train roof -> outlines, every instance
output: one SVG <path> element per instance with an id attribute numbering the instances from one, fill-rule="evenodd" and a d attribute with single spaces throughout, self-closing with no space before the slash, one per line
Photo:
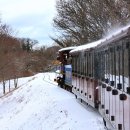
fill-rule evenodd
<path id="1" fill-rule="evenodd" d="M 106 39 L 103 39 L 90 43 L 83 45 L 79 46 L 76 48 L 70 51 L 71 54 L 74 53 L 87 50 L 95 47 L 100 44 L 102 43 L 100 42 L 102 42 Z"/>
<path id="2" fill-rule="evenodd" d="M 114 41 L 122 38 L 128 35 L 129 34 L 130 36 L 130 25 L 126 26 L 117 30 L 118 31 L 112 31 L 114 32 L 109 35 L 105 37 L 104 38 L 94 42 L 79 46 L 76 48 L 70 51 L 71 54 L 82 51 L 84 51 L 94 48 L 98 46 L 99 47 L 106 45 L 109 43 L 113 42 Z"/>
<path id="3" fill-rule="evenodd" d="M 59 52 L 68 51 L 70 51 L 76 48 L 76 46 L 74 47 L 68 47 L 60 49 Z"/>
<path id="4" fill-rule="evenodd" d="M 116 32 L 105 38 L 105 42 L 104 40 L 98 47 L 104 46 L 105 44 L 105 46 L 109 44 L 115 42 L 113 41 L 117 41 L 125 37 L 130 36 L 130 25 L 128 26 L 127 26 L 123 28 L 121 28 L 121 29 L 116 31 Z"/>

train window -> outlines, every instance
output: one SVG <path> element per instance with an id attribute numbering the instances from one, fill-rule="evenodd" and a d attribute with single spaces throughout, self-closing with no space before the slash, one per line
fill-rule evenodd
<path id="1" fill-rule="evenodd" d="M 77 54 L 76 61 L 76 73 L 78 73 L 78 56 Z"/>
<path id="2" fill-rule="evenodd" d="M 89 58 L 90 62 L 90 69 L 89 76 L 92 77 L 92 53 L 90 53 L 90 58 L 89 56 L 90 60 Z"/>
<path id="3" fill-rule="evenodd" d="M 93 77 L 93 51 L 91 54 L 91 77 Z"/>
<path id="4" fill-rule="evenodd" d="M 85 75 L 85 70 L 86 72 L 85 68 L 86 70 L 85 66 L 85 62 L 86 62 L 85 58 L 85 54 L 84 52 L 83 63 L 83 71 L 82 69 L 83 73 L 84 77 Z"/>
<path id="5" fill-rule="evenodd" d="M 103 78 L 104 76 L 102 75 L 103 74 L 103 62 L 105 62 L 105 60 L 103 59 L 105 57 L 102 55 L 102 52 L 101 52 L 98 54 L 98 63 L 99 63 L 99 69 L 98 69 L 98 73 L 100 73 L 98 74 L 99 75 L 99 78 L 100 80 L 103 80 Z M 104 60 L 104 61 L 103 61 Z"/>
<path id="6" fill-rule="evenodd" d="M 81 64 L 82 62 L 81 67 L 81 74 L 84 75 L 84 50 L 81 55 Z"/>
<path id="7" fill-rule="evenodd" d="M 81 66 L 80 67 L 80 73 L 82 76 L 83 72 L 83 52 L 81 52 L 80 59 Z"/>
<path id="8" fill-rule="evenodd" d="M 98 52 L 95 52 L 94 55 L 94 78 L 97 79 L 98 79 L 98 72 L 99 66 L 98 61 L 99 63 L 98 58 Z"/>
<path id="9" fill-rule="evenodd" d="M 124 67 L 124 91 L 127 92 L 127 88 L 129 87 L 129 48 L 126 42 L 126 48 L 124 50 L 124 64 L 125 62 Z"/>
<path id="10" fill-rule="evenodd" d="M 87 77 L 87 52 L 85 55 L 85 71 L 86 69 L 85 74 Z"/>
<path id="11" fill-rule="evenodd" d="M 80 55 L 80 73 L 82 76 L 82 52 Z"/>
<path id="12" fill-rule="evenodd" d="M 92 53 L 90 53 L 90 73 L 89 74 L 91 78 L 92 76 L 92 65 L 93 67 L 92 62 Z"/>
<path id="13" fill-rule="evenodd" d="M 116 48 L 116 62 L 115 60 L 116 64 L 116 86 L 117 88 L 117 84 L 119 83 L 119 51 L 117 46 Z"/>
<path id="14" fill-rule="evenodd" d="M 73 62 L 71 62 L 72 66 L 72 72 L 74 72 L 74 61 L 73 56 L 71 61 Z"/>
<path id="15" fill-rule="evenodd" d="M 76 74 L 76 56 L 74 56 L 74 71 Z"/>
<path id="16" fill-rule="evenodd" d="M 120 66 L 119 71 L 120 73 L 119 78 L 119 82 L 121 85 L 120 86 L 122 87 L 118 89 L 123 89 L 123 83 L 124 79 L 123 81 L 124 77 L 123 71 L 124 73 L 123 68 L 124 64 L 123 63 L 123 59 L 124 61 L 123 56 L 123 50 L 121 45 L 120 48 L 120 56 L 119 54 L 120 60 L 119 64 Z"/>
<path id="17" fill-rule="evenodd" d="M 113 80 L 115 80 L 114 69 L 114 47 L 111 47 L 110 50 L 110 63 L 111 61 L 110 66 L 110 85 L 113 86 L 114 86 L 115 81 Z"/>
<path id="18" fill-rule="evenodd" d="M 78 72 L 76 73 L 80 74 L 80 55 L 78 55 L 77 66 L 77 70 Z"/>
<path id="19" fill-rule="evenodd" d="M 86 76 L 88 76 L 88 68 L 89 60 L 88 62 L 89 57 L 87 52 L 86 54 Z"/>
<path id="20" fill-rule="evenodd" d="M 82 67 L 83 61 L 82 60 L 83 56 L 82 58 L 82 53 L 81 51 L 80 58 L 80 73 L 82 76 Z"/>
<path id="21" fill-rule="evenodd" d="M 116 78 L 116 85 L 119 90 L 123 89 L 122 88 L 122 78 L 123 80 L 122 76 L 123 78 L 122 73 L 122 51 L 121 46 L 117 46 L 116 51 L 117 49 L 116 54 L 116 75 L 117 73 Z"/>
<path id="22" fill-rule="evenodd" d="M 88 76 L 91 77 L 92 66 L 91 59 L 91 53 L 89 53 L 88 62 Z"/>
<path id="23" fill-rule="evenodd" d="M 72 67 L 74 74 L 76 70 L 75 67 L 75 63 L 76 59 L 74 55 L 72 58 L 73 69 Z"/>
<path id="24" fill-rule="evenodd" d="M 75 56 L 75 73 L 77 73 L 77 68 L 78 70 L 77 65 L 77 56 Z"/>
<path id="25" fill-rule="evenodd" d="M 99 64 L 99 68 L 95 69 L 97 70 L 97 75 L 99 75 L 99 79 L 102 80 L 102 73 L 103 69 L 102 65 L 103 55 L 100 53 L 102 52 L 98 53 L 98 59 L 97 60 L 99 61 L 97 61 Z"/>
<path id="26" fill-rule="evenodd" d="M 79 61 L 78 62 L 79 58 L 77 54 L 76 63 L 76 69 L 77 67 L 76 72 L 79 73 L 78 63 Z"/>
<path id="27" fill-rule="evenodd" d="M 73 69 L 75 74 L 76 72 L 76 56 L 73 57 L 74 63 L 74 68 Z"/>
<path id="28" fill-rule="evenodd" d="M 102 66 L 101 61 L 101 52 L 96 52 L 95 55 L 95 63 L 94 61 L 95 66 L 94 77 L 100 80 L 101 80 L 101 75 L 102 77 L 101 70 L 102 67 L 101 64 Z"/>
<path id="29" fill-rule="evenodd" d="M 86 64 L 87 66 L 86 62 L 87 64 L 86 59 L 86 54 L 85 52 L 84 61 L 84 74 L 86 77 Z"/>
<path id="30" fill-rule="evenodd" d="M 109 47 L 107 58 L 107 66 L 108 68 L 107 73 L 108 77 L 107 75 L 108 82 L 109 84 L 112 79 L 111 69 L 112 65 L 112 60 L 111 62 L 112 59 L 110 49 Z"/>
<path id="31" fill-rule="evenodd" d="M 106 66 L 107 68 L 106 61 L 106 51 L 104 51 L 104 67 L 105 79 L 107 79 L 107 74 L 106 76 L 107 72 Z M 104 81 L 105 81 L 105 80 L 104 79 Z"/>
<path id="32" fill-rule="evenodd" d="M 82 75 L 82 52 L 80 55 L 80 63 L 79 61 L 80 65 L 80 75 Z"/>
<path id="33" fill-rule="evenodd" d="M 94 77 L 94 52 L 92 52 L 92 77 Z"/>
<path id="34" fill-rule="evenodd" d="M 108 50 L 105 50 L 105 62 L 104 60 L 105 64 L 105 82 L 108 83 L 109 83 L 109 69 L 110 65 L 109 58 L 109 54 Z"/>
<path id="35" fill-rule="evenodd" d="M 89 54 L 87 52 L 87 58 L 86 56 L 87 60 L 87 76 L 89 76 L 89 69 L 88 71 L 89 67 Z"/>
<path id="36" fill-rule="evenodd" d="M 114 74 L 113 78 L 114 82 L 114 86 L 116 87 L 116 47 L 114 47 L 113 50 L 113 76 Z"/>
<path id="37" fill-rule="evenodd" d="M 90 58 L 91 56 L 89 52 L 88 55 L 88 76 L 91 76 L 91 63 L 90 60 L 91 62 Z"/>
<path id="38" fill-rule="evenodd" d="M 80 60 L 79 64 L 80 62 L 80 71 L 79 72 L 81 76 L 82 72 L 82 56 L 81 53 L 79 59 L 80 57 L 79 61 Z"/>
<path id="39" fill-rule="evenodd" d="M 78 62 L 79 60 L 78 64 L 79 62 L 78 66 L 79 70 L 78 73 L 81 74 L 81 54 L 79 52 L 79 58 Z"/>

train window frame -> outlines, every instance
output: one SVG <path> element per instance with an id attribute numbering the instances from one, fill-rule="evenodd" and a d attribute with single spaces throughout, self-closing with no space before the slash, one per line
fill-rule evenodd
<path id="1" fill-rule="evenodd" d="M 125 90 L 123 88 L 123 57 L 122 52 L 123 54 L 122 44 L 122 40 L 118 41 L 117 40 L 116 53 L 116 88 L 120 90 L 121 91 Z"/>
<path id="2" fill-rule="evenodd" d="M 77 75 L 78 71 L 78 66 L 77 61 L 78 63 L 78 58 L 79 57 L 75 56 L 75 72 Z"/>
<path id="3" fill-rule="evenodd" d="M 114 46 L 113 49 L 114 49 L 113 58 L 113 69 L 114 73 L 113 71 L 114 77 L 114 86 L 116 89 L 116 46 Z"/>
<path id="4" fill-rule="evenodd" d="M 76 56 L 75 55 L 72 57 L 73 61 L 73 65 L 72 69 L 75 74 L 76 72 Z"/>
<path id="5" fill-rule="evenodd" d="M 84 58 L 84 76 L 87 76 L 87 53 L 85 51 Z"/>
<path id="6" fill-rule="evenodd" d="M 114 71 L 115 67 L 113 66 L 115 66 L 114 62 L 115 58 L 114 56 L 115 52 L 115 47 L 114 46 L 110 46 L 110 62 L 111 60 L 110 67 L 110 85 L 114 87 L 115 85 L 115 69 Z"/>
<path id="7" fill-rule="evenodd" d="M 91 52 L 88 52 L 88 76 L 91 77 L 92 76 L 91 71 L 92 73 L 91 67 L 92 69 L 91 56 Z"/>
<path id="8" fill-rule="evenodd" d="M 89 62 L 88 58 L 89 60 L 89 56 L 88 52 L 86 53 L 87 57 L 86 55 L 87 64 L 86 69 L 87 67 L 86 71 L 87 69 L 86 73 L 88 77 L 89 75 L 89 69 L 88 71 L 89 67 Z"/>
<path id="9" fill-rule="evenodd" d="M 105 64 L 105 82 L 108 83 L 109 83 L 109 64 L 108 66 L 109 60 L 109 48 L 105 49 L 105 62 L 104 60 Z"/>
<path id="10" fill-rule="evenodd" d="M 119 80 L 119 74 L 120 76 L 119 69 L 119 48 L 120 47 L 116 46 L 116 88 L 118 88 L 118 85 L 120 81 Z"/>
<path id="11" fill-rule="evenodd" d="M 81 68 L 81 72 L 82 76 L 84 76 L 84 72 L 85 74 L 84 69 L 84 63 L 85 57 L 85 53 L 86 52 L 82 51 L 81 58 L 81 63 L 82 61 Z"/>
<path id="12" fill-rule="evenodd" d="M 99 55 L 100 68 L 99 72 L 100 70 L 99 74 L 100 73 L 99 77 L 101 81 L 104 81 L 105 77 L 105 51 L 103 51 L 105 50 L 101 51 Z"/>
<path id="13" fill-rule="evenodd" d="M 80 61 L 80 54 L 78 54 L 77 61 L 77 73 L 80 74 L 80 63 L 79 65 Z"/>
<path id="14" fill-rule="evenodd" d="M 124 41 L 123 47 L 124 51 L 124 56 L 123 54 L 124 58 L 124 63 L 125 61 L 124 68 L 124 91 L 129 94 L 130 94 L 130 38 L 126 38 Z"/>
<path id="15" fill-rule="evenodd" d="M 78 73 L 80 76 L 81 74 L 81 55 L 80 57 L 81 53 L 79 51 L 79 55 L 78 60 L 79 58 L 78 63 L 79 64 L 78 69 L 79 70 Z"/>
<path id="16" fill-rule="evenodd" d="M 85 55 L 86 53 L 84 51 L 83 56 L 83 68 L 82 73 L 83 71 L 83 76 L 85 76 L 85 68 L 86 70 L 85 65 L 85 61 L 86 63 L 85 59 Z"/>
<path id="17" fill-rule="evenodd" d="M 72 68 L 72 73 L 74 73 L 74 58 L 75 57 L 71 56 L 72 58 L 71 62 Z"/>
<path id="18" fill-rule="evenodd" d="M 94 51 L 92 51 L 92 78 L 94 78 L 94 68 L 95 70 L 94 63 Z"/>

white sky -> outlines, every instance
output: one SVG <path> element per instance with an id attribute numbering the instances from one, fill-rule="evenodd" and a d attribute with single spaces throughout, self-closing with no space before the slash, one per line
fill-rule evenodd
<path id="1" fill-rule="evenodd" d="M 18 32 L 17 36 L 20 37 L 31 38 L 37 40 L 38 40 L 41 45 L 50 45 L 54 42 L 48 37 L 54 35 L 54 30 L 52 26 L 52 20 L 55 15 L 56 15 L 56 10 L 55 5 L 56 0 L 1 0 L 0 3 L 0 11 L 1 17 L 3 22 L 9 25 L 17 32 Z"/>

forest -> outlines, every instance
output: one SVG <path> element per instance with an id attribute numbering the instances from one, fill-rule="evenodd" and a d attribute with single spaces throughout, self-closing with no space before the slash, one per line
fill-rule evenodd
<path id="1" fill-rule="evenodd" d="M 12 79 L 14 80 L 14 87 L 17 88 L 18 80 L 19 77 L 31 76 L 39 72 L 43 72 L 48 71 L 49 68 L 50 70 L 49 66 L 51 66 L 55 63 L 53 63 L 56 58 L 56 56 L 55 54 L 59 48 L 58 46 L 54 46 L 50 47 L 42 46 L 36 49 L 34 49 L 34 45 L 38 44 L 38 41 L 33 39 L 27 38 L 19 38 L 15 36 L 15 31 L 8 25 L 2 22 L 2 19 L 0 22 L 0 65 L 0 81 L 2 82 L 3 86 L 3 93 L 5 93 L 5 87 L 7 87 L 6 82 L 8 79 L 9 81 Z M 10 81 L 8 85 L 10 91 Z"/>

